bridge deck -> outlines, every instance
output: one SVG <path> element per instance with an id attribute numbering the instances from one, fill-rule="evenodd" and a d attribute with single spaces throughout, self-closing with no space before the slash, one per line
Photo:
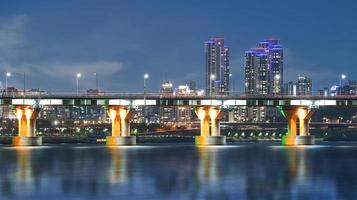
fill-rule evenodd
<path id="1" fill-rule="evenodd" d="M 68 106 L 93 106 L 97 105 L 101 106 L 110 105 L 141 106 L 141 105 L 154 106 L 197 106 L 202 105 L 225 106 L 308 106 L 357 106 L 357 95 L 349 96 L 277 96 L 246 96 L 242 95 L 234 96 L 213 96 L 209 97 L 205 96 L 184 96 L 176 95 L 144 94 L 140 93 L 136 94 L 122 93 L 124 94 L 112 94 L 90 95 L 57 94 L 43 94 L 9 95 L 4 95 L 0 96 L 0 105 L 37 105 Z"/>

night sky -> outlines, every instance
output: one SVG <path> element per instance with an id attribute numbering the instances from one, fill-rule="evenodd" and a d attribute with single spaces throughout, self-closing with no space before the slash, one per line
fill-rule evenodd
<path id="1" fill-rule="evenodd" d="M 75 74 L 81 71 L 80 89 L 95 88 L 95 77 L 93 73 L 98 73 L 100 87 L 108 91 L 123 92 L 141 92 L 143 88 L 143 73 L 150 73 L 148 84 L 149 91 L 158 91 L 162 82 L 166 80 L 172 80 L 175 86 L 186 83 L 191 80 L 196 80 L 199 88 L 203 88 L 205 67 L 204 62 L 204 42 L 214 35 L 226 38 L 226 45 L 231 48 L 231 68 L 235 90 L 243 90 L 244 51 L 256 46 L 258 42 L 270 37 L 280 38 L 284 48 L 284 81 L 295 80 L 298 73 L 312 76 L 314 92 L 323 87 L 339 83 L 340 74 L 345 73 L 349 79 L 357 79 L 356 55 L 357 51 L 357 1 L 301 0 L 297 1 L 277 0 L 268 1 L 206 0 L 113 0 L 51 1 L 37 0 L 10 1 L 0 0 L 0 71 L 3 80 L 6 70 L 14 73 L 9 80 L 9 86 L 23 87 L 21 73 L 26 72 L 27 80 L 27 87 L 62 92 L 74 92 L 76 87 Z"/>

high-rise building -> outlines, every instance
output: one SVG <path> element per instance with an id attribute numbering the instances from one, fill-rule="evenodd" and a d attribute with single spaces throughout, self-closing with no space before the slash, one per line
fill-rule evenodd
<path id="1" fill-rule="evenodd" d="M 279 39 L 267 39 L 262 42 L 259 42 L 257 47 L 245 52 L 245 94 L 249 96 L 252 95 L 281 95 L 283 91 L 283 46 L 279 44 Z M 268 118 L 274 118 L 278 113 L 275 108 L 255 107 L 248 107 L 247 110 L 247 120 L 256 122 L 259 121 L 264 121 Z"/>
<path id="2" fill-rule="evenodd" d="M 284 84 L 284 89 L 283 94 L 289 96 L 305 96 L 312 95 L 312 80 L 311 78 L 307 76 L 299 75 L 297 80 L 296 82 L 290 81 L 289 82 Z M 319 91 L 320 96 L 321 95 L 327 95 L 328 91 L 327 92 L 324 90 Z"/>
<path id="3" fill-rule="evenodd" d="M 205 42 L 206 69 L 205 77 L 206 79 L 206 95 L 229 95 L 229 76 L 230 72 L 229 59 L 229 48 L 224 45 L 224 38 L 215 37 Z"/>
<path id="4" fill-rule="evenodd" d="M 282 94 L 283 72 L 283 46 L 279 44 L 279 39 L 267 39 L 263 42 L 260 42 L 257 48 L 253 48 L 249 51 L 246 51 L 245 56 L 246 60 L 245 65 L 245 91 L 246 95 L 278 95 Z"/>
<path id="5" fill-rule="evenodd" d="M 189 89 L 193 91 L 196 91 L 196 81 L 192 80 L 190 82 L 189 80 L 188 86 L 189 84 Z"/>
<path id="6" fill-rule="evenodd" d="M 289 82 L 284 84 L 283 94 L 287 96 L 296 96 L 297 91 L 296 90 L 296 85 L 293 81 L 289 81 Z"/>
<path id="7" fill-rule="evenodd" d="M 160 123 L 165 123 L 172 122 L 176 121 L 176 112 L 175 107 L 169 106 L 160 106 L 159 112 L 160 116 Z M 161 94 L 166 96 L 170 96 L 174 94 L 173 85 L 170 81 L 167 81 L 163 83 L 161 87 Z"/>
<path id="8" fill-rule="evenodd" d="M 303 96 L 312 95 L 312 79 L 310 77 L 306 76 L 299 75 L 296 84 L 296 94 L 299 96 Z"/>

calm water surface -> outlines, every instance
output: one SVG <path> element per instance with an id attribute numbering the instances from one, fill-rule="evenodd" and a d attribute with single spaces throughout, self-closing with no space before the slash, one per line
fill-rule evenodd
<path id="1" fill-rule="evenodd" d="M 17 148 L 6 146 L 0 147 L 0 199 L 306 199 L 357 199 L 357 143 L 328 143 L 306 147 L 283 147 L 277 144 L 244 144 L 208 147 L 198 147 L 191 145 L 163 145 L 109 148 L 104 146 L 74 146 L 70 145 Z"/>

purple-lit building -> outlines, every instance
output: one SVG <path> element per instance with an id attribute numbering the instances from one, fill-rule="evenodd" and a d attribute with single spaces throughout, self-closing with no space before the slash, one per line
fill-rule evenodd
<path id="1" fill-rule="evenodd" d="M 279 39 L 267 39 L 262 42 L 259 42 L 257 47 L 245 52 L 245 95 L 281 95 L 283 91 L 283 46 L 279 44 Z M 261 121 L 265 121 L 269 119 L 269 118 L 274 119 L 278 114 L 276 108 L 254 107 L 249 107 L 246 112 L 247 114 L 247 120 L 256 122 Z"/>
<path id="2" fill-rule="evenodd" d="M 229 48 L 225 46 L 223 38 L 215 37 L 205 42 L 205 49 L 206 63 L 205 61 L 206 69 L 205 77 L 206 83 L 206 95 L 229 95 L 229 77 L 230 73 L 229 58 Z"/>
<path id="3" fill-rule="evenodd" d="M 282 94 L 283 76 L 283 46 L 279 44 L 279 39 L 267 39 L 264 41 L 259 43 L 257 48 L 253 48 L 245 53 L 246 62 L 245 65 L 245 93 L 248 95 L 278 95 Z"/>

